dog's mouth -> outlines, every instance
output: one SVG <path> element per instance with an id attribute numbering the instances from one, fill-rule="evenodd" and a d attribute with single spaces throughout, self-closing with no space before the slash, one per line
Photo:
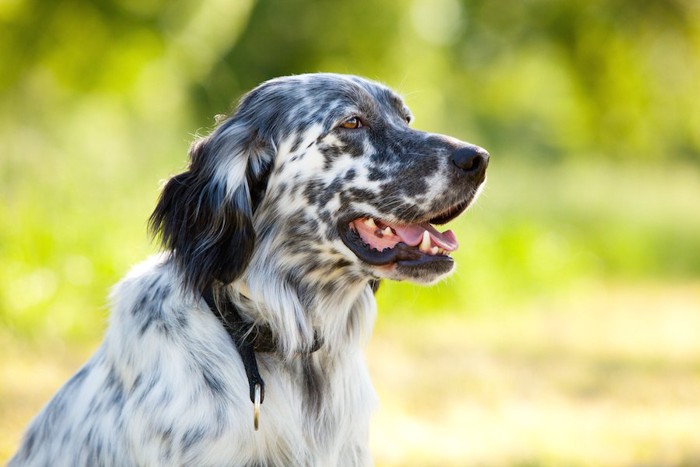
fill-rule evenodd
<path id="1" fill-rule="evenodd" d="M 373 266 L 382 266 L 397 263 L 407 266 L 416 266 L 436 262 L 454 262 L 450 255 L 459 245 L 456 236 L 450 229 L 440 233 L 432 224 L 443 224 L 455 218 L 468 207 L 469 202 L 465 201 L 426 221 L 415 223 L 391 223 L 387 221 L 367 216 L 357 217 L 343 223 L 340 227 L 341 238 L 348 248 L 363 261 Z"/>

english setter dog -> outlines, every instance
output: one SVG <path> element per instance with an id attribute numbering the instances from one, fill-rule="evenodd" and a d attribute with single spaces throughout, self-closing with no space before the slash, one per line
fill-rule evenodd
<path id="1" fill-rule="evenodd" d="M 10 466 L 352 466 L 372 464 L 368 444 L 369 422 L 375 399 L 362 351 L 375 317 L 374 293 L 382 278 L 432 284 L 454 270 L 450 253 L 459 246 L 452 231 L 439 232 L 434 226 L 453 220 L 473 202 L 483 186 L 489 156 L 485 150 L 450 137 L 411 129 L 411 114 L 399 96 L 383 85 L 350 75 L 310 74 L 269 80 L 245 95 L 234 113 L 191 147 L 189 167 L 166 183 L 150 221 L 151 230 L 161 238 L 165 252 L 134 268 L 111 293 L 112 314 L 105 339 L 92 358 L 66 383 L 31 424 Z"/>

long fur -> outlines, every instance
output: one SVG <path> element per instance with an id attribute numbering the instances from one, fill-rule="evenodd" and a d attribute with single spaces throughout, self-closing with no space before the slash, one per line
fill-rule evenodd
<path id="1" fill-rule="evenodd" d="M 151 230 L 161 238 L 165 251 L 136 267 L 111 291 L 112 314 L 104 342 L 86 365 L 66 383 L 31 424 L 10 466 L 128 466 L 132 465 L 261 466 L 358 466 L 372 463 L 368 448 L 369 417 L 376 401 L 361 351 L 375 317 L 374 292 L 383 278 L 432 283 L 449 272 L 444 264 L 371 266 L 362 260 L 347 247 L 338 231 L 354 217 L 367 216 L 398 223 L 420 223 L 470 203 L 477 195 L 484 179 L 483 171 L 455 167 L 455 151 L 480 149 L 448 137 L 413 130 L 407 125 L 412 117 L 399 97 L 383 85 L 352 76 L 315 74 L 269 80 L 243 97 L 236 112 L 206 137 L 192 144 L 188 170 L 169 179 L 151 218 Z M 241 360 L 224 327 L 202 299 L 203 289 L 216 286 L 237 306 L 246 321 L 270 327 L 279 347 L 276 353 L 258 353 L 259 368 L 268 385 L 258 432 L 253 430 L 247 380 Z M 353 131 L 340 125 L 355 115 L 362 119 L 362 128 Z M 323 343 L 320 350 L 311 352 L 315 336 Z"/>

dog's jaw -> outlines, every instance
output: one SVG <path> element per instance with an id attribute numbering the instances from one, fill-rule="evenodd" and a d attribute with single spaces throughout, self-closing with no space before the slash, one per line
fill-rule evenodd
<path id="1" fill-rule="evenodd" d="M 464 213 L 473 203 L 481 192 L 483 182 L 478 188 L 462 199 L 433 214 L 421 216 L 425 220 L 411 223 L 405 222 L 393 223 L 369 216 L 354 218 L 350 216 L 343 217 L 337 227 L 342 241 L 360 263 L 369 268 L 376 277 L 400 281 L 404 280 L 427 285 L 436 283 L 454 271 L 455 263 L 451 255 L 459 246 L 456 236 L 452 230 L 439 231 L 432 224 L 443 224 L 452 220 Z"/>

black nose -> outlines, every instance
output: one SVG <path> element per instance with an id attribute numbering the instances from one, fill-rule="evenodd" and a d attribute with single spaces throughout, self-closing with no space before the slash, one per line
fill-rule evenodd
<path id="1" fill-rule="evenodd" d="M 489 154 L 486 150 L 477 146 L 470 145 L 461 148 L 452 153 L 451 160 L 454 165 L 461 170 L 470 174 L 483 174 L 488 166 Z"/>

